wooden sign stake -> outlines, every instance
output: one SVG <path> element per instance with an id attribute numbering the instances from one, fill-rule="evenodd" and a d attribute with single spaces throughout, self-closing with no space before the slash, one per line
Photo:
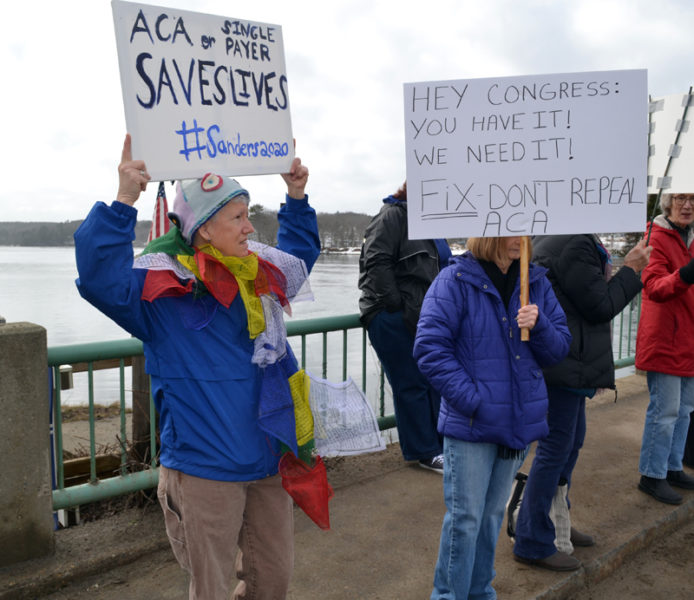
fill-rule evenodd
<path id="1" fill-rule="evenodd" d="M 528 278 L 529 254 L 529 236 L 521 236 L 520 271 L 520 301 L 521 307 L 529 304 L 529 285 Z M 521 341 L 529 341 L 530 330 L 526 327 L 521 328 Z"/>

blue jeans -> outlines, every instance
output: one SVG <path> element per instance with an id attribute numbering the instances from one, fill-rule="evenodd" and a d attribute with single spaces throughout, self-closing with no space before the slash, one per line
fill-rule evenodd
<path id="1" fill-rule="evenodd" d="M 393 392 L 394 407 L 400 447 L 405 460 L 414 460 L 427 459 L 442 453 L 441 438 L 437 431 L 437 423 L 440 405 L 440 397 L 419 370 L 413 355 L 414 337 L 407 328 L 401 312 L 389 313 L 381 310 L 371 321 L 368 328 L 369 339 L 377 354 Z"/>
<path id="2" fill-rule="evenodd" d="M 443 522 L 431 600 L 496 599 L 496 593 L 490 584 L 495 576 L 494 565 L 495 549 L 514 477 L 527 452 L 527 448 L 521 452 L 519 457 L 512 459 L 498 458 L 498 445 L 489 443 L 475 443 L 444 437 L 444 475 L 443 480 L 444 498 L 447 510 Z"/>
<path id="3" fill-rule="evenodd" d="M 535 455 L 524 491 L 516 525 L 514 553 L 527 559 L 541 559 L 553 555 L 557 550 L 554 543 L 555 535 L 554 525 L 549 516 L 552 499 L 560 482 L 570 484 L 572 473 L 586 434 L 585 398 L 571 391 L 548 385 L 548 419 L 549 435 L 543 440 L 538 441 Z"/>
<path id="4" fill-rule="evenodd" d="M 688 432 L 691 412 L 694 408 L 694 377 L 683 377 L 656 372 L 647 372 L 647 379 L 650 395 L 650 401 L 646 414 L 639 464 L 639 471 L 642 475 L 658 479 L 665 479 L 668 471 L 682 471 L 682 459 Z"/>

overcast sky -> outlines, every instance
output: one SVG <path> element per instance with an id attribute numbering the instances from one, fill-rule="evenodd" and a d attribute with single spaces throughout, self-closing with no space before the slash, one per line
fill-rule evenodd
<path id="1" fill-rule="evenodd" d="M 236 0 L 162 0 L 150 4 L 282 25 L 293 127 L 298 154 L 310 169 L 309 193 L 312 205 L 320 212 L 352 211 L 376 214 L 382 198 L 397 189 L 405 177 L 403 83 L 409 82 L 622 69 L 648 69 L 648 89 L 652 97 L 685 92 L 694 82 L 692 62 L 694 3 L 689 0 L 440 0 L 413 2 L 406 0 Z M 0 103 L 3 122 L 0 162 L 4 176 L 0 192 L 0 221 L 65 221 L 83 218 L 95 200 L 112 201 L 117 187 L 117 169 L 125 127 L 110 0 L 32 0 L 5 3 L 0 24 L 1 63 L 4 82 Z M 277 209 L 284 188 L 278 175 L 241 178 L 255 202 Z M 138 204 L 141 219 L 151 219 L 156 185 L 151 183 Z"/>

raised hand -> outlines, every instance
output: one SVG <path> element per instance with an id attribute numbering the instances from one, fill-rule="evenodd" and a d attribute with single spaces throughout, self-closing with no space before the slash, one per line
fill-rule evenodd
<path id="1" fill-rule="evenodd" d="M 305 196 L 305 187 L 307 183 L 309 172 L 307 167 L 301 163 L 301 159 L 299 157 L 295 157 L 288 173 L 282 174 L 282 177 L 287 185 L 287 193 L 291 198 L 298 199 L 303 199 Z"/>
<path id="2" fill-rule="evenodd" d="M 121 157 L 121 161 L 118 167 L 119 179 L 119 187 L 116 199 L 120 202 L 130 205 L 134 205 L 142 191 L 145 191 L 147 184 L 151 178 L 146 170 L 146 166 L 143 160 L 132 160 L 132 143 L 130 134 L 126 134 Z"/>

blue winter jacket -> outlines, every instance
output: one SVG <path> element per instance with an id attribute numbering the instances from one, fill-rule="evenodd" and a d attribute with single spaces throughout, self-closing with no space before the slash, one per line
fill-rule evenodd
<path id="1" fill-rule="evenodd" d="M 247 329 L 247 316 L 239 293 L 227 309 L 209 294 L 196 298 L 189 294 L 179 297 L 162 297 L 151 302 L 140 299 L 147 270 L 133 268 L 133 242 L 137 209 L 116 201 L 111 206 L 98 202 L 75 234 L 79 293 L 89 302 L 144 343 L 145 370 L 151 375 L 152 391 L 159 417 L 161 444 L 160 463 L 166 467 L 199 477 L 225 481 L 245 481 L 259 479 L 276 473 L 280 454 L 279 441 L 270 438 L 258 425 L 258 403 L 263 370 L 251 362 L 254 346 Z M 315 213 L 306 200 L 288 198 L 279 212 L 278 248 L 303 259 L 310 270 L 320 249 Z"/>
<path id="2" fill-rule="evenodd" d="M 547 394 L 541 368 L 561 361 L 569 351 L 570 336 L 565 317 L 542 267 L 531 264 L 529 268 L 529 301 L 539 307 L 537 324 L 530 332 L 530 342 L 522 342 L 515 318 L 520 306 L 518 282 L 507 310 L 496 288 L 472 254 L 468 252 L 454 259 L 434 280 L 424 299 L 414 349 L 414 355 L 422 372 L 442 397 L 438 423 L 438 431 L 446 436 L 467 441 L 496 443 L 514 449 L 522 449 L 530 443 L 547 435 Z"/>

